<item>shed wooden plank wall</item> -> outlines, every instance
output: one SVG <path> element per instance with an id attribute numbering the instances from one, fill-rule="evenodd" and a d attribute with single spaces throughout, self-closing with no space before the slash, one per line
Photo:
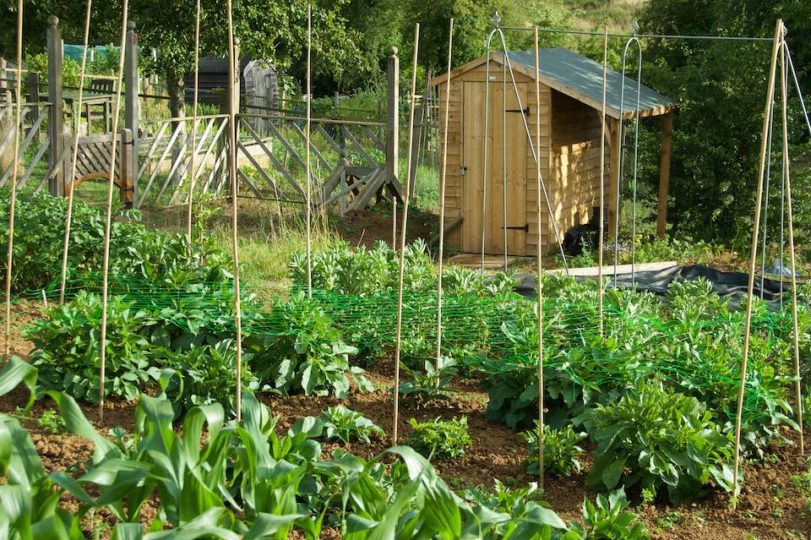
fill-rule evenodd
<path id="1" fill-rule="evenodd" d="M 587 223 L 591 219 L 594 208 L 599 206 L 599 186 L 601 143 L 601 124 L 598 112 L 586 105 L 557 91 L 552 91 L 552 161 L 553 179 L 550 197 L 553 202 L 553 209 L 561 235 L 574 225 Z M 609 169 L 610 151 L 606 140 L 604 189 L 606 205 L 609 197 Z"/>

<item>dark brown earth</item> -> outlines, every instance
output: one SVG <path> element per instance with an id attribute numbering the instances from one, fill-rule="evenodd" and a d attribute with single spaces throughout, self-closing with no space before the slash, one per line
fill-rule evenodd
<path id="1" fill-rule="evenodd" d="M 727 494 L 717 490 L 701 501 L 681 506 L 636 504 L 634 510 L 647 525 L 654 538 L 667 539 L 697 538 L 708 539 L 777 539 L 808 538 L 811 531 L 811 514 L 808 509 L 811 492 L 807 462 L 795 445 L 773 445 L 763 462 L 746 465 L 744 469 L 745 482 L 737 509 L 733 510 Z M 401 400 L 398 429 L 401 442 L 410 434 L 409 419 L 449 418 L 467 415 L 473 445 L 462 458 L 436 461 L 434 465 L 453 488 L 481 485 L 490 488 L 494 479 L 522 485 L 536 480 L 525 473 L 523 462 L 528 455 L 527 446 L 518 433 L 486 419 L 484 413 L 488 395 L 479 390 L 475 381 L 465 380 L 454 383 L 451 399 L 421 407 L 409 400 Z M 78 475 L 91 455 L 93 445 L 78 436 L 46 433 L 34 422 L 54 404 L 45 399 L 35 404 L 29 420 L 23 420 L 47 470 L 68 470 Z M 342 402 L 345 406 L 363 413 L 390 434 L 393 427 L 392 362 L 384 362 L 368 374 L 378 390 L 368 394 L 353 394 Z M 583 473 L 563 479 L 546 479 L 545 498 L 559 515 L 567 521 L 579 520 L 583 499 L 594 495 L 584 489 L 584 479 L 592 458 L 586 455 Z M 340 403 L 337 399 L 299 396 L 281 397 L 263 394 L 261 398 L 279 418 L 279 431 L 286 431 L 299 417 L 319 414 L 328 406 Z M 106 405 L 103 425 L 99 424 L 98 406 L 87 404 L 81 405 L 87 417 L 103 433 L 113 426 L 132 427 L 135 404 L 114 400 Z M 38 305 L 25 305 L 15 309 L 11 349 L 24 357 L 30 350 L 30 345 L 20 334 L 21 325 L 40 315 Z M 345 446 L 346 450 L 365 457 L 378 453 L 391 445 L 388 438 L 373 440 L 372 444 L 353 443 Z M 20 388 L 0 400 L 0 412 L 14 414 L 17 407 L 25 404 L 28 394 Z M 85 518 L 87 531 L 111 523 L 111 518 L 106 512 Z M 156 515 L 155 506 L 147 505 L 142 512 L 142 520 L 146 523 Z M 324 444 L 325 457 L 341 445 Z M 337 538 L 336 531 L 325 531 L 324 538 Z M 69 507 L 74 503 L 67 499 L 62 503 Z M 806 440 L 811 440 L 810 429 L 806 434 Z"/>

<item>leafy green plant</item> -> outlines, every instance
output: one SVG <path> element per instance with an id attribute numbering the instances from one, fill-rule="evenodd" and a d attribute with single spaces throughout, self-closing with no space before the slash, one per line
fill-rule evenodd
<path id="1" fill-rule="evenodd" d="M 408 421 L 413 431 L 406 441 L 408 445 L 412 446 L 416 451 L 430 458 L 454 458 L 463 455 L 466 448 L 473 444 L 468 432 L 467 417 L 462 417 L 445 421 L 438 418 L 424 422 L 419 422 L 413 418 Z"/>
<path id="2" fill-rule="evenodd" d="M 406 368 L 411 379 L 401 383 L 399 390 L 402 395 L 416 398 L 421 405 L 434 400 L 446 399 L 450 397 L 445 393 L 450 382 L 457 373 L 455 359 L 440 355 L 439 362 L 425 361 L 423 373 Z"/>
<path id="3" fill-rule="evenodd" d="M 545 423 L 544 428 L 544 470 L 546 474 L 559 477 L 566 477 L 572 474 L 581 472 L 583 467 L 580 457 L 584 454 L 584 450 L 577 444 L 586 438 L 586 434 L 575 432 L 572 426 L 568 425 L 560 429 L 555 429 Z M 539 473 L 538 461 L 539 457 L 539 448 L 538 423 L 536 422 L 535 429 L 521 434 L 528 444 L 530 451 L 530 456 L 527 461 L 527 472 L 534 475 Z"/>
<path id="4" fill-rule="evenodd" d="M 337 405 L 328 408 L 318 417 L 307 417 L 296 422 L 293 429 L 293 433 L 300 431 L 306 431 L 309 436 L 323 437 L 327 440 L 337 439 L 346 444 L 356 440 L 359 440 L 369 445 L 372 437 L 381 437 L 385 435 L 384 430 L 365 416 L 342 405 Z"/>
<path id="5" fill-rule="evenodd" d="M 321 446 L 312 439 L 314 423 L 308 422 L 282 437 L 275 432 L 275 420 L 249 391 L 244 396 L 241 421 L 225 421 L 223 408 L 217 404 L 198 406 L 188 412 L 179 431 L 174 428 L 172 403 L 163 397 L 139 396 L 132 436 L 115 442 L 97 432 L 73 399 L 61 393 L 51 392 L 69 431 L 94 443 L 93 459 L 78 479 L 59 470 L 46 476 L 28 435 L 14 420 L 0 413 L 0 500 L 7 511 L 0 513 L 0 535 L 11 538 L 85 538 L 81 517 L 108 513 L 116 521 L 113 538 L 152 539 L 174 536 L 192 538 L 287 538 L 295 525 L 307 539 L 319 539 L 326 519 L 346 537 L 369 539 L 405 535 L 423 538 L 548 538 L 567 526 L 554 512 L 531 501 L 524 504 L 515 496 L 517 515 L 466 503 L 452 492 L 426 459 L 407 447 L 394 447 L 367 460 L 338 451 L 331 460 L 321 460 Z M 0 397 L 23 381 L 33 393 L 36 383 L 36 369 L 14 357 L 0 374 Z M 158 517 L 144 530 L 140 511 L 146 501 L 158 506 Z M 77 506 L 68 511 L 56 503 L 69 494 Z"/>
<path id="6" fill-rule="evenodd" d="M 65 422 L 56 410 L 51 409 L 47 409 L 36 419 L 36 423 L 39 428 L 48 433 L 55 434 L 64 432 L 65 428 Z"/>
<path id="7" fill-rule="evenodd" d="M 636 388 L 626 394 L 616 403 L 605 405 L 600 404 L 593 410 L 582 415 L 589 432 L 598 445 L 594 461 L 587 478 L 587 487 L 611 490 L 621 483 L 628 487 L 638 484 L 643 488 L 659 493 L 665 488 L 670 502 L 679 503 L 700 496 L 705 486 L 712 481 L 728 491 L 732 488 L 732 472 L 727 463 L 732 456 L 731 434 L 724 434 L 711 419 L 711 415 L 697 399 L 665 389 L 658 383 L 640 383 Z"/>
<path id="8" fill-rule="evenodd" d="M 562 540 L 645 540 L 651 538 L 646 528 L 638 519 L 634 513 L 626 511 L 629 504 L 626 497 L 624 489 L 618 489 L 607 495 L 597 495 L 595 503 L 585 498 L 583 505 L 583 518 L 584 524 L 573 523 L 570 531 L 562 536 Z"/>
<path id="9" fill-rule="evenodd" d="M 167 389 L 167 393 L 173 396 L 173 401 L 178 411 L 185 411 L 195 406 L 219 403 L 227 410 L 233 410 L 234 405 L 233 401 L 236 390 L 236 353 L 232 339 L 221 341 L 215 345 L 204 345 L 200 347 L 193 347 L 187 351 L 178 353 L 171 353 L 164 361 L 167 367 L 173 370 L 177 376 L 169 382 L 176 382 Z M 248 363 L 244 361 L 241 372 L 243 389 L 257 391 L 259 386 L 258 380 L 251 371 Z"/>
<path id="10" fill-rule="evenodd" d="M 300 293 L 286 303 L 278 305 L 270 316 L 274 326 L 267 334 L 259 335 L 250 345 L 254 352 L 251 362 L 261 379 L 266 380 L 277 390 L 285 394 L 301 392 L 307 395 L 323 395 L 333 394 L 339 398 L 345 397 L 350 389 L 350 379 L 362 391 L 372 391 L 372 387 L 365 377 L 361 368 L 349 365 L 349 357 L 357 351 L 354 347 L 347 345 L 327 314 L 312 300 Z"/>
<path id="11" fill-rule="evenodd" d="M 24 332 L 26 337 L 33 342 L 35 348 L 31 355 L 31 363 L 40 370 L 40 382 L 48 389 L 64 390 L 74 397 L 94 402 L 98 399 L 100 354 L 101 296 L 81 291 L 74 301 L 53 308 L 49 311 L 47 319 L 38 320 Z M 118 297 L 111 297 L 108 303 L 105 394 L 132 398 L 138 395 L 141 386 L 148 382 L 157 380 L 160 371 L 153 363 L 149 353 L 148 341 L 139 331 L 150 322 L 146 312 L 136 309 L 133 304 Z"/>

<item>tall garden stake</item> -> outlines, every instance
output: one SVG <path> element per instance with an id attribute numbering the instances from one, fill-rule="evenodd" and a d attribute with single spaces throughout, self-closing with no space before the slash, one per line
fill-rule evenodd
<path id="1" fill-rule="evenodd" d="M 199 75 L 199 43 L 200 29 L 201 7 L 201 0 L 197 0 L 196 5 L 194 48 L 194 84 L 192 110 L 192 137 L 190 161 L 190 169 L 189 194 L 187 203 L 187 216 L 186 231 L 189 248 L 191 250 L 192 238 L 193 204 L 196 172 L 195 168 L 196 160 L 196 135 L 198 120 Z"/>
<path id="2" fill-rule="evenodd" d="M 112 205 L 116 164 L 116 157 L 118 137 L 118 130 L 121 101 L 123 73 L 125 58 L 125 51 L 128 20 L 128 0 L 124 0 L 122 7 L 122 26 L 120 44 L 120 55 L 116 82 L 117 86 L 113 110 L 112 125 L 112 137 L 110 157 L 110 165 L 107 185 L 105 226 L 103 243 L 102 298 L 101 328 L 99 341 L 100 349 L 99 413 L 99 420 L 103 423 L 106 356 L 107 312 L 109 293 L 109 269 L 110 241 L 112 221 Z"/>
<path id="3" fill-rule="evenodd" d="M 536 99 L 535 130 L 536 160 L 536 216 L 538 227 L 537 254 L 537 298 L 538 310 L 537 321 L 538 343 L 538 397 L 539 403 L 538 408 L 539 476 L 539 484 L 542 490 L 544 486 L 544 385 L 543 366 L 544 362 L 543 351 L 543 277 L 542 258 L 543 250 L 541 229 L 542 217 L 541 187 L 542 183 L 541 162 L 541 142 L 540 113 L 541 109 L 540 88 L 540 76 L 538 30 L 537 25 L 534 29 L 535 94 Z"/>
<path id="4" fill-rule="evenodd" d="M 604 192 L 605 164 L 606 107 L 607 87 L 607 68 L 608 60 L 607 56 L 608 44 L 608 33 L 607 26 L 605 26 L 603 40 L 603 66 L 602 89 L 601 124 L 600 180 L 599 185 L 599 214 L 598 237 L 598 314 L 599 334 L 603 337 L 604 325 L 604 319 L 603 306 L 604 302 L 603 265 L 604 237 L 604 212 L 605 196 Z"/>
<path id="5" fill-rule="evenodd" d="M 237 152 L 238 130 L 236 123 L 236 112 L 235 107 L 237 96 L 235 96 L 236 89 L 235 80 L 239 75 L 236 71 L 237 61 L 235 53 L 235 43 L 233 27 L 233 15 L 232 0 L 227 0 L 228 61 L 228 93 L 229 151 L 231 155 L 229 171 L 229 177 L 231 189 L 232 223 L 231 222 L 234 290 L 234 316 L 236 339 L 236 380 L 235 405 L 237 421 L 241 420 L 241 403 L 242 391 L 241 387 L 242 369 L 242 345 L 241 310 L 238 233 L 238 188 L 236 168 L 237 164 Z"/>
<path id="6" fill-rule="evenodd" d="M 18 0 L 17 10 L 17 48 L 15 88 L 15 95 L 17 102 L 15 113 L 14 135 L 12 170 L 11 189 L 9 203 L 9 225 L 5 283 L 5 315 L 6 319 L 5 332 L 5 355 L 7 359 L 10 355 L 11 313 L 11 289 L 13 254 L 14 229 L 16 198 L 16 193 L 18 173 L 19 133 L 22 103 L 22 50 L 23 42 L 22 38 L 23 24 L 23 0 Z"/>
<path id="7" fill-rule="evenodd" d="M 442 323 L 442 282 L 444 247 L 445 196 L 446 188 L 449 111 L 450 104 L 453 34 L 454 19 L 450 18 L 449 28 L 447 73 L 444 116 L 443 121 L 443 145 L 442 162 L 440 175 L 440 200 L 438 258 L 437 297 L 437 334 L 436 365 L 438 369 L 441 361 Z"/>
<path id="8" fill-rule="evenodd" d="M 780 46 L 781 85 L 782 111 L 783 163 L 783 180 L 785 188 L 789 249 L 791 265 L 791 277 L 793 340 L 793 351 L 795 374 L 795 394 L 797 421 L 799 428 L 799 437 L 800 453 L 804 456 L 803 413 L 803 408 L 801 382 L 800 360 L 796 270 L 796 262 L 794 238 L 793 215 L 790 173 L 787 105 L 788 95 L 788 72 L 785 54 L 785 46 Z M 785 43 L 785 27 L 783 27 L 782 39 Z"/>
<path id="9" fill-rule="evenodd" d="M 392 438 L 393 444 L 397 444 L 398 434 L 400 362 L 401 352 L 402 321 L 405 254 L 406 236 L 411 182 L 406 180 L 404 190 L 403 213 L 400 238 L 397 315 L 395 350 L 394 410 Z M 412 77 L 409 96 L 410 102 L 408 130 L 408 150 L 406 179 L 410 179 L 411 177 L 415 104 L 416 100 L 416 81 L 420 26 L 418 22 L 415 26 L 412 67 Z"/>
<path id="10" fill-rule="evenodd" d="M 741 428 L 747 371 L 747 364 L 750 345 L 754 282 L 762 203 L 762 196 L 766 159 L 768 134 L 771 118 L 771 102 L 773 98 L 775 89 L 776 67 L 778 49 L 781 45 L 783 33 L 783 27 L 782 20 L 778 19 L 776 26 L 771 58 L 768 86 L 762 131 L 756 194 L 754 222 L 752 238 L 745 321 L 745 327 L 736 415 L 734 446 L 733 495 L 737 497 L 739 485 L 740 451 Z"/>
<path id="11" fill-rule="evenodd" d="M 307 13 L 307 46 L 306 69 L 306 113 L 305 136 L 305 149 L 306 161 L 305 165 L 306 185 L 306 248 L 307 282 L 307 292 L 308 298 L 312 298 L 312 242 L 311 221 L 312 217 L 311 206 L 311 175 L 310 152 L 311 122 L 311 55 L 312 33 L 311 4 L 308 4 Z"/>

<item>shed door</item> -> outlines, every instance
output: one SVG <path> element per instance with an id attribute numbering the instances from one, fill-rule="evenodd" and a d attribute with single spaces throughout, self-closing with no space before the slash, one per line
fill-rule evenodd
<path id="1" fill-rule="evenodd" d="M 528 233 L 526 203 L 527 138 L 522 116 L 512 83 L 508 79 L 506 87 L 506 114 L 504 114 L 503 86 L 500 80 L 491 82 L 489 86 L 489 128 L 486 180 L 486 195 L 484 215 L 485 253 L 496 255 L 504 253 L 505 232 L 504 213 L 504 193 L 505 179 L 507 196 L 506 205 L 506 232 L 507 252 L 511 255 L 526 255 Z M 463 181 L 463 195 L 462 250 L 469 252 L 480 252 L 482 245 L 482 218 L 484 171 L 485 82 L 465 81 L 463 93 L 463 165 L 466 169 Z M 527 83 L 517 83 L 521 104 L 527 107 Z"/>

